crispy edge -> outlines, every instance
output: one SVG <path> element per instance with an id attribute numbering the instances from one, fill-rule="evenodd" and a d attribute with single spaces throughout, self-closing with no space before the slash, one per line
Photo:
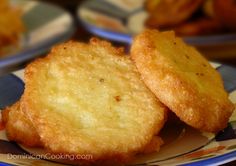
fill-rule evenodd
<path id="1" fill-rule="evenodd" d="M 2 112 L 2 120 L 6 127 L 6 132 L 7 138 L 11 141 L 15 141 L 20 143 L 26 146 L 31 147 L 40 147 L 42 146 L 39 135 L 31 122 L 26 116 L 23 112 L 22 110 L 20 100 L 13 105 L 4 109 Z"/>
<path id="2" fill-rule="evenodd" d="M 160 67 L 158 70 L 157 64 L 153 63 L 153 59 L 157 54 L 158 50 L 156 50 L 155 45 L 155 40 L 161 40 L 161 38 L 156 39 L 154 35 L 161 33 L 156 30 L 145 30 L 142 34 L 138 35 L 134 40 L 134 42 L 131 48 L 131 56 L 141 74 L 143 79 L 146 84 L 159 99 L 183 121 L 191 126 L 204 131 L 211 132 L 215 133 L 225 128 L 234 108 L 233 103 L 227 98 L 222 99 L 222 101 L 217 101 L 210 96 L 200 94 L 196 88 L 189 85 L 187 81 L 183 80 L 181 76 L 174 72 L 168 67 Z M 223 88 L 223 83 L 221 79 L 219 74 L 217 73 L 217 79 L 219 79 L 222 85 L 221 87 Z M 166 33 L 170 33 L 170 37 L 175 32 L 163 32 Z M 177 100 L 181 98 L 181 101 Z M 214 110 L 214 112 L 208 110 Z M 161 62 L 158 64 L 162 64 Z"/>
<path id="3" fill-rule="evenodd" d="M 63 49 L 67 49 L 72 45 L 76 45 L 78 44 L 72 41 L 66 42 L 68 43 L 58 45 L 52 48 L 51 52 L 44 58 L 38 59 L 32 63 L 28 65 L 25 71 L 25 79 L 26 85 L 25 85 L 28 92 L 28 94 L 24 93 L 23 98 L 24 98 L 23 102 L 25 106 L 25 110 L 24 110 L 28 115 L 29 118 L 34 122 L 36 121 L 35 117 L 27 113 L 31 110 L 35 108 L 28 102 L 27 103 L 27 98 L 31 98 L 27 95 L 29 95 L 31 90 L 33 90 L 32 87 L 32 78 L 33 74 L 37 71 L 39 65 L 48 61 L 53 60 L 53 57 L 58 55 L 58 50 Z M 78 160 L 80 161 L 75 161 L 75 163 L 86 164 L 91 164 L 100 165 L 100 163 L 104 164 L 113 162 L 112 163 L 114 164 L 114 162 L 120 164 L 122 161 L 122 163 L 126 163 L 130 161 L 134 156 L 135 152 L 131 152 L 128 154 L 105 154 L 103 158 L 94 160 L 89 160 L 89 162 Z M 120 58 L 129 59 L 131 58 L 127 56 L 123 56 L 124 54 L 124 49 L 122 48 L 116 48 L 112 46 L 110 42 L 100 40 L 96 38 L 92 38 L 90 41 L 90 44 L 98 49 L 99 50 L 101 46 L 104 51 L 105 48 L 107 52 L 115 56 L 119 56 Z M 155 151 L 159 150 L 159 146 L 163 144 L 163 142 L 159 137 L 154 136 L 149 141 L 152 145 L 156 145 L 153 148 L 145 147 L 150 145 L 148 144 L 140 148 L 144 152 L 148 150 L 149 151 Z M 57 152 L 53 151 L 48 148 L 47 144 L 43 143 L 46 150 L 52 154 L 64 154 L 64 153 L 63 149 L 59 149 Z M 156 134 L 160 131 L 163 126 L 166 119 L 166 114 L 164 110 L 164 117 L 163 121 L 158 128 L 157 132 L 152 134 Z M 81 47 L 87 47 L 87 44 L 80 43 Z M 165 110 L 166 109 L 163 104 L 163 109 Z M 155 140 L 154 137 L 156 138 Z"/>

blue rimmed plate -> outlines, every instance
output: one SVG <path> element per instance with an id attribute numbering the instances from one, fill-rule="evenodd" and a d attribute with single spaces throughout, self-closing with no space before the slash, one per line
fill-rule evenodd
<path id="1" fill-rule="evenodd" d="M 174 125 L 166 125 L 162 131 L 161 136 L 164 140 L 165 144 L 161 148 L 160 152 L 146 155 L 139 155 L 133 163 L 129 164 L 138 166 L 145 165 L 188 165 L 192 166 L 205 165 L 217 165 L 236 160 L 236 110 L 234 113 L 230 119 L 230 122 L 227 128 L 223 131 L 215 135 L 208 133 L 201 132 L 181 123 L 178 123 Z M 47 165 L 51 166 L 62 165 L 55 162 L 56 161 L 51 162 L 48 154 L 41 149 L 34 149 L 25 147 L 8 141 L 3 125 L 0 122 L 0 165 L 8 165 L 12 164 L 17 165 Z M 0 109 L 15 102 L 23 94 L 24 84 L 22 80 L 23 76 L 23 70 L 15 72 L 15 73 L 0 77 Z M 230 93 L 230 99 L 236 104 L 236 68 L 224 65 L 214 64 L 212 65 L 219 71 L 222 76 L 226 90 Z M 47 160 L 40 159 L 39 157 L 45 157 Z M 31 156 L 32 153 L 35 157 Z M 56 159 L 54 155 L 54 160 Z"/>
<path id="2" fill-rule="evenodd" d="M 74 25 L 74 21 L 72 17 L 68 12 L 61 8 L 48 3 L 38 1 L 24 0 L 11 0 L 11 3 L 16 6 L 21 10 L 23 15 L 22 17 L 26 30 L 22 35 L 19 42 L 19 46 L 14 48 L 10 48 L 4 55 L 0 57 L 0 75 L 5 72 L 10 70 L 20 64 L 26 61 L 42 54 L 49 50 L 51 46 L 57 43 L 67 40 L 74 33 L 75 29 Z"/>
<path id="3" fill-rule="evenodd" d="M 126 43 L 130 44 L 134 35 L 141 32 L 145 28 L 144 23 L 148 15 L 143 8 L 143 4 L 144 0 L 119 0 L 121 1 L 113 0 L 102 0 L 98 1 L 94 0 L 86 0 L 78 7 L 77 14 L 78 18 L 87 30 L 99 36 L 112 40 Z M 183 39 L 190 44 L 195 46 L 203 52 L 206 56 L 216 58 L 229 58 L 236 57 L 236 32 L 231 34 L 218 34 L 209 36 L 205 36 L 187 37 Z"/>

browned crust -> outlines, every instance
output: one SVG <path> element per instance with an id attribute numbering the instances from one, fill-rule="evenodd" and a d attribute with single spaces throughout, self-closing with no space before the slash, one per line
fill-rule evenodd
<path id="1" fill-rule="evenodd" d="M 4 109 L 2 112 L 2 118 L 4 125 L 5 123 L 6 130 L 5 128 L 7 136 L 10 141 L 15 141 L 20 143 L 26 146 L 31 147 L 40 147 L 42 146 L 39 135 L 37 134 L 36 130 L 31 122 L 26 116 L 23 112 L 21 107 L 20 104 L 20 100 L 13 105 Z"/>
<path id="2" fill-rule="evenodd" d="M 210 66 L 206 59 L 201 56 L 195 49 L 185 45 L 181 39 L 175 37 L 173 32 L 169 32 L 161 33 L 156 30 L 146 30 L 135 38 L 131 50 L 131 55 L 145 83 L 159 99 L 175 113 L 184 122 L 200 130 L 211 132 L 217 132 L 225 128 L 235 106 L 229 101 L 228 96 L 223 87 L 223 84 L 219 74 Z M 185 64 L 187 69 L 191 63 L 195 63 L 195 67 L 189 70 L 191 71 L 183 71 Z M 186 76 L 186 72 L 193 72 L 191 76 L 198 80 L 195 82 Z M 163 48 L 157 47 L 159 43 L 165 39 L 166 44 Z M 203 86 L 206 85 L 212 88 L 201 90 L 198 86 Z M 179 47 L 171 51 L 167 54 L 166 50 L 170 50 Z M 188 50 L 188 55 L 184 54 Z M 171 53 L 175 55 L 175 59 Z M 191 61 L 188 61 L 190 57 Z M 174 63 L 180 63 L 177 65 Z M 194 76 L 195 73 L 198 76 Z M 177 50 L 180 52 L 175 52 Z M 200 71 L 200 73 L 196 72 Z"/>
<path id="3" fill-rule="evenodd" d="M 85 49 L 89 49 L 93 47 L 97 49 L 101 49 L 101 56 L 108 53 L 114 56 L 118 56 L 121 61 L 125 60 L 129 61 L 130 57 L 124 55 L 123 48 L 116 48 L 112 47 L 110 43 L 93 38 L 90 42 L 90 45 L 81 43 L 74 42 L 70 42 L 63 44 L 57 46 L 52 49 L 48 56 L 44 58 L 38 59 L 32 63 L 28 65 L 25 71 L 25 90 L 24 94 L 22 98 L 22 103 L 24 107 L 24 111 L 28 118 L 34 123 L 36 130 L 39 134 L 46 150 L 47 150 L 54 154 L 65 154 L 69 153 L 64 151 L 63 145 L 53 150 L 52 146 L 48 143 L 53 141 L 56 145 L 58 143 L 56 138 L 46 135 L 41 135 L 42 131 L 47 128 L 42 116 L 37 113 L 43 110 L 38 110 L 37 106 L 33 101 L 38 99 L 33 99 L 32 93 L 38 90 L 34 88 L 37 81 L 36 77 L 38 77 L 37 73 L 38 73 L 42 65 L 51 65 L 47 63 L 58 60 L 63 60 L 64 56 L 68 56 L 63 53 L 63 50 L 69 49 L 72 55 L 77 53 L 75 52 Z M 93 156 L 93 160 L 85 161 L 78 161 L 79 163 L 82 162 L 82 164 L 97 164 L 106 162 L 123 163 L 128 161 L 132 158 L 134 154 L 143 150 L 144 150 L 146 145 L 145 144 L 140 146 L 140 148 L 130 151 L 128 149 L 126 153 L 114 152 L 106 152 L 97 156 L 95 155 Z M 151 130 L 150 132 L 154 135 L 158 133 L 164 124 L 165 120 L 165 108 L 162 104 L 157 101 L 157 105 L 161 105 L 163 114 L 158 118 L 160 118 L 156 124 Z M 147 143 L 151 141 L 152 137 L 146 135 L 145 137 Z M 130 65 L 133 65 L 130 60 Z M 133 70 L 136 70 L 135 66 Z"/>

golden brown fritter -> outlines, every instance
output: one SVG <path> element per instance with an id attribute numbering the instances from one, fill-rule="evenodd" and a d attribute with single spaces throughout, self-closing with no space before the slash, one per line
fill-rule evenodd
<path id="1" fill-rule="evenodd" d="M 88 154 L 93 156 L 93 159 L 87 162 L 95 163 L 109 160 L 123 162 L 130 158 L 136 153 L 144 151 L 147 146 L 153 138 L 161 129 L 165 121 L 165 115 L 166 109 L 151 92 L 142 81 L 136 68 L 128 56 L 125 56 L 123 50 L 112 47 L 110 43 L 96 39 L 92 39 L 90 44 L 71 42 L 54 47 L 47 57 L 39 59 L 28 65 L 25 71 L 25 90 L 21 101 L 24 106 L 24 111 L 35 127 L 45 148 L 53 153 L 72 154 L 79 155 Z M 154 142 L 157 149 L 160 147 L 155 144 L 163 142 L 159 140 Z"/>
<path id="2" fill-rule="evenodd" d="M 228 96 L 223 86 L 222 80 L 219 74 L 197 50 L 192 47 L 187 45 L 171 31 L 162 33 L 156 30 L 146 30 L 135 38 L 131 50 L 132 57 L 143 79 L 146 84 L 159 99 L 174 112 L 181 120 L 194 127 L 203 131 L 216 132 L 225 128 L 235 106 L 229 101 Z"/>
<path id="3" fill-rule="evenodd" d="M 18 101 L 13 105 L 9 107 L 8 107 L 2 111 L 2 116 L 3 124 L 4 122 L 6 128 L 6 132 L 7 136 L 10 141 L 15 141 L 20 143 L 26 146 L 30 146 L 37 147 L 43 146 L 42 145 L 40 141 L 40 138 L 35 129 L 33 125 L 29 119 L 27 118 L 22 109 L 20 101 Z"/>

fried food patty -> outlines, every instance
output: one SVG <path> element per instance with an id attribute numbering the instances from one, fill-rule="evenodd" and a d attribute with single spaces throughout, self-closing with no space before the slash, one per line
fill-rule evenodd
<path id="1" fill-rule="evenodd" d="M 7 136 L 10 141 L 14 141 L 18 142 L 27 146 L 38 147 L 42 146 L 41 141 L 40 143 L 40 138 L 33 125 L 31 122 L 24 113 L 21 106 L 20 101 L 19 101 L 10 107 L 8 107 L 2 111 L 2 119 L 4 124 L 6 128 L 6 132 Z"/>
<path id="2" fill-rule="evenodd" d="M 171 31 L 162 33 L 156 30 L 146 30 L 135 38 L 131 50 L 131 55 L 145 83 L 160 100 L 162 102 L 172 110 L 181 120 L 194 127 L 201 130 L 211 132 L 217 132 L 225 128 L 235 106 L 228 100 L 228 95 L 224 89 L 222 80 L 219 74 L 197 50 L 192 47 L 187 45 Z"/>
<path id="3" fill-rule="evenodd" d="M 110 43 L 96 39 L 92 39 L 89 44 L 70 42 L 56 46 L 52 50 L 45 58 L 39 59 L 28 65 L 25 71 L 25 90 L 22 98 L 22 102 L 24 106 L 24 111 L 33 124 L 45 148 L 51 152 L 57 154 L 69 154 L 92 155 L 92 159 L 87 162 L 95 162 L 108 160 L 117 161 L 125 161 L 138 152 L 144 151 L 153 138 L 160 130 L 164 123 L 166 109 L 146 86 L 142 81 L 136 68 L 128 56 L 125 55 L 122 49 L 112 47 Z"/>

